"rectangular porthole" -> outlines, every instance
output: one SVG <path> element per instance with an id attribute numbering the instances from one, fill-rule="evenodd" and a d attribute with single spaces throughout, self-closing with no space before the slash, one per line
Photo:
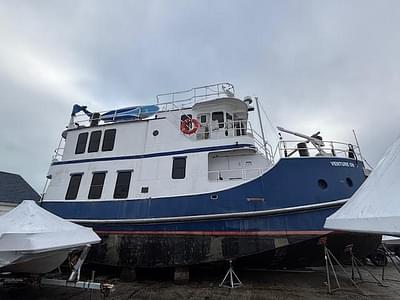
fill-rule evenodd
<path id="1" fill-rule="evenodd" d="M 132 171 L 119 171 L 117 177 L 116 183 L 114 191 L 114 198 L 119 199 L 124 199 L 128 197 Z"/>
<path id="2" fill-rule="evenodd" d="M 172 174 L 172 178 L 175 179 L 183 179 L 185 178 L 186 162 L 186 157 L 174 157 L 173 159 Z"/>
<path id="3" fill-rule="evenodd" d="M 101 137 L 101 131 L 93 131 L 92 133 L 91 131 L 90 139 L 89 143 L 88 152 L 96 152 L 100 149 L 99 148 Z"/>
<path id="4" fill-rule="evenodd" d="M 88 137 L 88 133 L 86 132 L 84 133 L 80 133 L 78 136 L 75 152 L 75 154 L 80 154 L 85 152 Z"/>
<path id="5" fill-rule="evenodd" d="M 106 174 L 106 172 L 97 172 L 93 174 L 92 180 L 89 192 L 88 199 L 100 199 L 102 194 L 103 187 Z"/>
<path id="6" fill-rule="evenodd" d="M 79 173 L 81 174 L 71 174 L 70 176 L 70 180 L 65 198 L 67 200 L 75 200 L 77 197 L 83 173 Z"/>
<path id="7" fill-rule="evenodd" d="M 141 189 L 141 193 L 148 193 L 149 191 L 149 187 L 145 186 L 147 187 L 142 187 Z"/>
<path id="8" fill-rule="evenodd" d="M 105 130 L 104 135 L 102 149 L 102 151 L 112 151 L 114 147 L 115 141 L 116 129 L 107 129 L 109 130 Z"/>

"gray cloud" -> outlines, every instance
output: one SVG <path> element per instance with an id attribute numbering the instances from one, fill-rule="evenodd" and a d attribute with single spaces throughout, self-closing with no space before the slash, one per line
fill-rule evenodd
<path id="1" fill-rule="evenodd" d="M 69 112 L 74 103 L 81 103 L 97 109 L 105 109 L 141 103 L 152 103 L 156 94 L 214 82 L 227 81 L 233 82 L 239 95 L 258 95 L 274 124 L 309 133 L 321 130 L 323 136 L 329 139 L 353 141 L 351 129 L 356 129 L 364 154 L 372 164 L 376 163 L 390 143 L 399 135 L 400 103 L 398 99 L 400 72 L 400 36 L 397 32 L 400 24 L 400 4 L 396 1 L 130 1 L 99 2 L 95 1 L 8 1 L 0 2 L 0 96 L 2 119 L 0 128 L 1 148 L 0 169 L 20 173 L 40 191 L 42 187 L 52 152 L 68 119 Z"/>

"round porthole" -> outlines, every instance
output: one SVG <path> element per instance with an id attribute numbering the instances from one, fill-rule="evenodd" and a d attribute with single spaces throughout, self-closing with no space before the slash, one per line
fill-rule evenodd
<path id="1" fill-rule="evenodd" d="M 347 177 L 346 180 L 346 182 L 349 187 L 353 187 L 353 182 L 351 178 Z"/>
<path id="2" fill-rule="evenodd" d="M 327 182 L 323 179 L 319 179 L 318 182 L 318 186 L 322 189 L 326 189 L 328 186 Z"/>
<path id="3" fill-rule="evenodd" d="M 152 136 L 158 136 L 159 132 L 158 130 L 154 130 L 152 134 L 154 135 Z"/>

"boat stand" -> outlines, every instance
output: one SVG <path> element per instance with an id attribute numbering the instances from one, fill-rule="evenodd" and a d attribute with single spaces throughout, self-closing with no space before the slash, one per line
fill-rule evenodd
<path id="1" fill-rule="evenodd" d="M 359 278 L 357 283 L 362 283 L 367 282 L 363 277 L 360 268 L 367 272 L 375 281 L 378 285 L 385 287 L 388 287 L 384 283 L 371 272 L 354 254 L 352 250 L 353 250 L 353 244 L 349 245 L 345 248 L 345 252 L 349 253 L 349 254 L 351 258 L 351 267 L 352 265 L 351 274 L 351 279 L 356 282 L 356 273 L 354 272 L 357 272 Z"/>
<path id="2" fill-rule="evenodd" d="M 229 260 L 229 267 L 228 271 L 225 276 L 221 283 L 220 283 L 219 287 L 236 288 L 237 288 L 243 285 L 242 283 L 236 274 L 233 269 L 232 262 L 232 260 Z"/>
<path id="3" fill-rule="evenodd" d="M 400 272 L 400 266 L 399 268 L 400 263 L 400 259 L 397 255 L 388 249 L 386 247 L 384 244 L 381 244 L 381 249 L 378 251 L 382 251 L 386 258 L 387 257 L 388 257 L 398 272 L 399 274 Z M 382 281 L 386 280 L 385 279 L 385 273 L 386 263 L 384 263 L 382 267 Z M 400 280 L 392 279 L 386 279 L 389 280 L 394 281 L 398 281 Z"/>
<path id="4" fill-rule="evenodd" d="M 361 290 L 357 284 L 353 279 L 353 277 L 349 275 L 343 266 L 328 248 L 327 249 L 326 243 L 323 244 L 324 248 L 324 254 L 326 273 L 327 279 L 328 293 L 332 295 L 335 291 L 343 289 L 342 288 L 338 279 L 332 260 L 334 261 L 347 276 L 353 285 L 358 289 L 360 293 L 364 295 L 363 291 Z M 334 277 L 337 285 L 335 288 L 332 288 L 330 271 L 332 271 Z"/>

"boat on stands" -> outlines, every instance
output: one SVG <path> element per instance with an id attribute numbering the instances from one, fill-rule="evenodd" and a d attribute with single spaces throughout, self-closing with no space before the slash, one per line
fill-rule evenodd
<path id="1" fill-rule="evenodd" d="M 68 255 L 74 251 L 80 252 L 94 244 L 99 243 L 100 239 L 93 230 L 64 220 L 54 215 L 37 205 L 35 201 L 31 200 L 25 200 L 15 208 L 0 217 L 0 272 L 39 274 L 43 274 L 52 271 L 58 267 L 67 259 Z"/>
<path id="2" fill-rule="evenodd" d="M 323 228 L 325 219 L 343 205 L 366 179 L 366 171 L 358 145 L 323 140 L 319 134 L 307 135 L 280 128 L 282 135 L 275 149 L 266 140 L 263 130 L 259 134 L 248 120 L 251 112 L 258 112 L 259 128 L 263 128 L 258 99 L 236 97 L 233 85 L 226 82 L 187 90 L 159 95 L 155 104 L 116 109 L 104 112 L 92 112 L 85 106 L 74 105 L 69 124 L 62 137 L 48 172 L 47 190 L 41 203 L 43 208 L 69 221 L 91 227 L 101 236 L 102 242 L 94 247 L 90 257 L 92 261 L 110 265 L 136 267 L 160 267 L 181 266 L 237 259 L 258 264 L 276 262 L 283 264 L 314 262 L 323 258 L 322 240 L 330 245 L 330 249 L 338 256 L 352 242 L 354 251 L 362 256 L 374 251 L 382 238 L 374 234 L 334 232 Z M 297 139 L 283 139 L 283 134 L 295 135 Z"/>

